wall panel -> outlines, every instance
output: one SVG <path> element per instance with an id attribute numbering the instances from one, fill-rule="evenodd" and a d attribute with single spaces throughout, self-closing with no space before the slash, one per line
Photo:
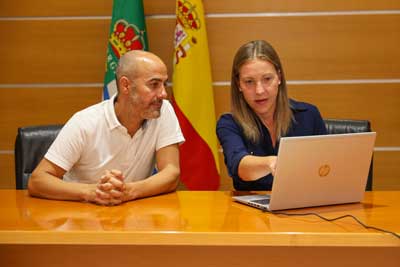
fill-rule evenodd
<path id="1" fill-rule="evenodd" d="M 232 13 L 255 12 L 306 12 L 343 11 L 388 10 L 395 10 L 400 9 L 400 3 L 396 0 L 382 0 L 378 1 L 372 0 L 321 0 L 317 1 L 311 0 L 301 0 L 297 1 L 285 0 L 276 1 L 272 0 L 249 0 L 245 1 L 231 0 L 202 0 L 206 13 Z M 0 4 L 0 16 L 111 16 L 112 4 L 112 0 L 73 0 L 65 1 L 43 0 L 18 0 L 18 6 L 12 1 L 2 1 Z M 145 13 L 150 15 L 159 14 L 173 14 L 175 11 L 175 0 L 143 0 Z"/>
<path id="2" fill-rule="evenodd" d="M 258 0 L 236 1 L 233 4 L 232 0 L 203 0 L 204 5 L 207 12 L 224 13 L 264 12 L 311 12 L 344 11 L 376 10 L 395 10 L 400 8 L 400 3 L 395 0 L 376 1 L 372 0 L 337 0 L 333 1 L 329 0 L 321 0 L 317 1 L 313 0 L 300 0 L 296 1 L 288 0 L 282 0 L 278 1 L 270 0 Z"/>
<path id="3" fill-rule="evenodd" d="M 396 84 L 363 84 L 341 85 L 304 85 L 290 86 L 289 92 L 292 97 L 308 102 L 316 104 L 324 117 L 329 118 L 370 119 L 373 130 L 377 132 L 377 137 L 376 146 L 400 146 L 400 83 Z"/>
<path id="4" fill-rule="evenodd" d="M 1 1 L 0 8 L 0 16 L 4 17 L 39 16 L 111 16 L 112 12 L 112 0 L 73 0 L 65 1 L 43 0 L 18 0 L 18 4 L 13 1 Z"/>
<path id="5" fill-rule="evenodd" d="M 96 87 L 84 88 L 76 87 L 64 88 L 20 88 L 0 89 L 0 121 L 0 127 L 3 131 L 0 131 L 0 150 L 14 150 L 14 143 L 18 127 L 31 125 L 50 124 L 61 124 L 66 122 L 75 112 L 100 101 L 102 96 L 102 87 Z"/>
<path id="6" fill-rule="evenodd" d="M 0 154 L 0 189 L 5 188 L 15 188 L 15 174 L 14 155 L 12 154 Z"/>
<path id="7" fill-rule="evenodd" d="M 0 21 L 0 34 L 8 38 L 8 42 L 0 42 L 0 52 L 2 56 L 3 63 L 0 67 L 0 84 L 40 83 L 100 83 L 104 80 L 107 39 L 110 21 L 101 19 L 95 20 L 46 20 Z M 166 63 L 171 74 L 173 49 L 174 19 L 148 19 L 147 25 L 150 50 L 160 56 Z"/>
<path id="8" fill-rule="evenodd" d="M 398 47 L 400 40 L 400 15 L 355 15 L 352 16 L 285 17 L 241 18 L 211 18 L 207 20 L 210 49 L 214 80 L 221 81 L 230 80 L 230 71 L 233 57 L 238 47 L 249 40 L 264 39 L 272 43 L 278 52 L 285 67 L 286 75 L 292 80 L 324 80 L 347 79 L 388 79 L 400 77 L 400 51 Z"/>
<path id="9" fill-rule="evenodd" d="M 377 132 L 377 137 L 376 146 L 400 146 L 400 84 L 342 84 L 322 85 L 289 85 L 289 96 L 300 101 L 308 102 L 316 105 L 324 118 L 332 118 L 365 119 L 370 120 L 373 130 Z M 217 117 L 230 110 L 230 91 L 229 87 L 222 87 L 214 87 L 215 102 Z"/>
<path id="10" fill-rule="evenodd" d="M 374 151 L 374 183 L 373 190 L 400 190 L 400 175 L 399 177 L 400 169 L 400 151 Z"/>
<path id="11" fill-rule="evenodd" d="M 34 83 L 87 83 L 100 82 L 104 79 L 107 36 L 109 24 L 109 20 L 70 20 L 28 21 L 0 21 L 0 34 L 7 37 L 8 42 L 0 42 L 0 52 L 2 55 L 2 64 L 0 68 L 0 83 L 9 84 Z"/>
<path id="12" fill-rule="evenodd" d="M 265 0 L 203 0 L 205 11 L 213 78 L 213 82 L 229 82 L 232 58 L 239 45 L 253 39 L 265 39 L 271 42 L 279 52 L 289 81 L 298 83 L 289 85 L 290 95 L 298 99 L 316 104 L 325 117 L 338 118 L 370 119 L 374 130 L 378 132 L 377 146 L 385 150 L 375 153 L 375 189 L 398 189 L 400 185 L 400 159 L 399 155 L 400 139 L 400 49 L 400 0 L 320 0 L 279 1 Z M 50 123 L 63 123 L 75 112 L 100 100 L 104 73 L 107 39 L 112 8 L 112 0 L 72 0 L 68 1 L 38 0 L 19 0 L 17 4 L 11 1 L 0 1 L 0 35 L 7 41 L 0 42 L 0 54 L 2 61 L 0 68 L 0 177 L 7 177 L 0 184 L 0 188 L 14 187 L 14 166 L 12 153 L 17 126 Z M 172 62 L 175 19 L 175 0 L 144 0 L 144 5 L 150 50 L 159 55 L 167 64 L 169 76 L 172 77 Z M 215 101 L 217 116 L 229 110 L 229 86 L 214 86 Z M 222 175 L 221 189 L 231 189 L 231 181 L 220 157 Z"/>
<path id="13" fill-rule="evenodd" d="M 356 15 L 352 16 L 281 17 L 249 18 L 210 18 L 207 21 L 213 80 L 218 81 L 228 81 L 233 56 L 238 47 L 249 40 L 256 39 L 267 39 L 276 47 L 286 68 L 286 74 L 293 80 L 378 79 L 392 79 L 400 76 L 400 51 L 398 47 L 400 40 L 400 15 Z M 109 25 L 109 20 L 79 20 L 31 21 L 0 21 L 0 35 L 8 37 L 8 42 L 1 42 L 0 47 L 3 63 L 0 69 L 0 83 L 72 83 L 77 82 L 90 83 L 103 81 L 106 44 Z M 171 76 L 173 45 L 174 19 L 156 19 L 152 18 L 147 20 L 150 50 L 159 55 L 166 62 Z M 248 25 L 252 25 L 252 31 L 248 31 Z M 50 72 L 52 68 L 60 71 Z M 375 38 L 370 38 L 373 31 Z M 384 48 L 376 49 L 383 44 Z"/>
<path id="14" fill-rule="evenodd" d="M 174 50 L 173 39 L 174 41 L 175 19 L 167 19 L 161 18 L 159 19 L 147 19 L 146 24 L 148 32 L 149 50 L 157 55 L 164 61 L 167 66 L 168 70 L 169 79 L 172 80 L 172 72 L 173 64 L 172 62 Z"/>

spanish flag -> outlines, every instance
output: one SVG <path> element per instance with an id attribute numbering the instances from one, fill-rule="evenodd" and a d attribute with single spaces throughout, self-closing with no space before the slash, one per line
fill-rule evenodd
<path id="1" fill-rule="evenodd" d="M 210 64 L 207 38 L 203 7 L 201 0 L 176 0 L 176 6 L 175 49 L 173 57 L 174 68 L 173 73 L 173 105 L 186 140 L 180 147 L 181 180 L 188 190 L 217 190 L 219 186 L 219 169 L 217 149 L 217 141 L 215 133 L 215 112 Z"/>

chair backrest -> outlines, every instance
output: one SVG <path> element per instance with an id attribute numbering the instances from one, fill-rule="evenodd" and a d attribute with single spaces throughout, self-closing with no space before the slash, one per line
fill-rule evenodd
<path id="1" fill-rule="evenodd" d="M 360 120 L 338 119 L 324 119 L 325 124 L 328 134 L 339 134 L 348 133 L 367 132 L 371 132 L 371 128 L 369 120 Z M 373 182 L 373 158 L 371 161 L 366 188 L 367 191 L 371 191 Z"/>
<path id="2" fill-rule="evenodd" d="M 16 185 L 16 189 L 26 189 L 27 187 L 29 177 L 35 168 L 42 159 L 50 146 L 63 126 L 64 125 L 45 125 L 41 126 L 31 126 L 18 128 L 18 131 L 15 143 L 15 165 Z"/>

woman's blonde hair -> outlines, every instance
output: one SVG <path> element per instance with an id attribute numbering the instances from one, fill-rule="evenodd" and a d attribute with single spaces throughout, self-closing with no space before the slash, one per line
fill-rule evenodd
<path id="1" fill-rule="evenodd" d="M 247 103 L 240 90 L 239 79 L 239 71 L 243 64 L 251 60 L 258 59 L 264 60 L 273 64 L 279 76 L 281 81 L 279 85 L 275 112 L 274 115 L 276 138 L 278 140 L 287 133 L 290 127 L 293 116 L 290 106 L 287 91 L 285 76 L 278 54 L 270 44 L 263 40 L 255 40 L 241 46 L 235 55 L 232 68 L 231 83 L 231 111 L 234 118 L 243 129 L 245 137 L 255 143 L 260 142 L 261 136 L 259 128 L 261 122 L 256 114 Z"/>

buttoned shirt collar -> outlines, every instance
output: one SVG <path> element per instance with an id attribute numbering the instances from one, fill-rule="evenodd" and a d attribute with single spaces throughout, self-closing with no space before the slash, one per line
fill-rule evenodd
<path id="1" fill-rule="evenodd" d="M 116 100 L 117 94 L 114 94 L 108 101 L 107 99 L 104 108 L 104 109 L 106 120 L 110 130 L 112 130 L 118 127 L 122 126 L 117 117 L 115 112 L 115 108 L 114 104 Z"/>
<path id="2" fill-rule="evenodd" d="M 122 128 L 126 129 L 119 121 L 116 115 L 115 109 L 115 105 L 114 105 L 117 100 L 117 94 L 115 94 L 108 100 L 106 100 L 105 107 L 104 105 L 106 120 L 110 130 L 112 130 L 119 127 L 124 127 Z M 147 120 L 144 120 L 141 126 L 141 129 L 145 129 L 147 125 Z"/>

